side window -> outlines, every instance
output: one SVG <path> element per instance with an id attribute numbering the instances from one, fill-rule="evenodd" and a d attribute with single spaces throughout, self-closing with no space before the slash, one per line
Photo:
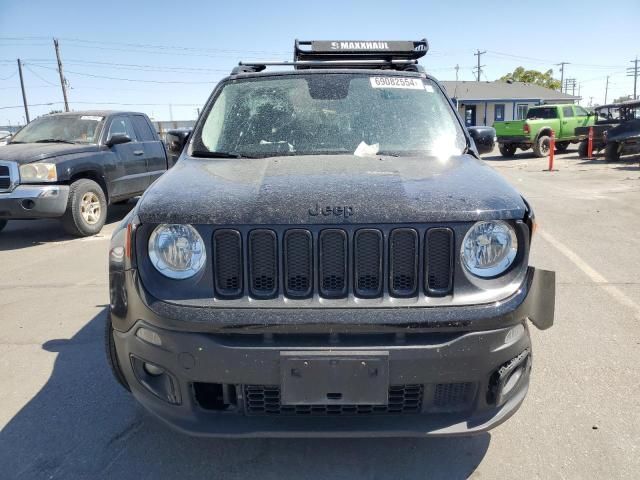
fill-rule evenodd
<path id="1" fill-rule="evenodd" d="M 572 117 L 574 116 L 573 112 L 573 108 L 570 106 L 566 106 L 564 107 L 563 108 L 563 117 L 567 118 Z"/>
<path id="2" fill-rule="evenodd" d="M 156 140 L 155 136 L 149 125 L 147 121 L 143 116 L 139 115 L 135 115 L 131 117 L 139 137 L 140 141 L 152 141 Z"/>
<path id="3" fill-rule="evenodd" d="M 525 118 L 527 114 L 528 108 L 528 104 L 517 104 L 517 119 L 520 120 Z"/>
<path id="4" fill-rule="evenodd" d="M 578 105 L 574 106 L 575 114 L 577 116 L 587 116 L 588 114 L 588 113 L 585 109 L 580 106 L 576 106 Z"/>
<path id="5" fill-rule="evenodd" d="M 107 139 L 112 137 L 113 135 L 120 134 L 128 135 L 133 141 L 137 141 L 137 137 L 130 119 L 125 116 L 117 116 L 112 119 L 108 134 Z"/>
<path id="6" fill-rule="evenodd" d="M 495 105 L 494 116 L 494 120 L 497 121 L 504 121 L 505 104 L 497 104 Z"/>

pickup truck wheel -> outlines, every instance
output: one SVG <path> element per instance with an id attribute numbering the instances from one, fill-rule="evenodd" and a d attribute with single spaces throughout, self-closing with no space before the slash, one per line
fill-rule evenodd
<path id="1" fill-rule="evenodd" d="M 507 144 L 499 144 L 499 150 L 502 156 L 508 158 L 510 158 L 514 156 L 517 148 L 515 145 Z"/>
<path id="2" fill-rule="evenodd" d="M 536 141 L 533 146 L 533 151 L 536 157 L 540 157 L 539 158 L 548 156 L 550 151 L 550 137 L 545 135 L 539 137 Z"/>
<path id="3" fill-rule="evenodd" d="M 605 150 L 605 160 L 608 162 L 616 162 L 620 160 L 619 146 L 617 142 L 607 143 Z"/>
<path id="4" fill-rule="evenodd" d="M 580 158 L 586 158 L 588 154 L 588 143 L 585 139 L 585 141 L 581 141 L 578 147 L 578 153 Z"/>
<path id="5" fill-rule="evenodd" d="M 570 142 L 557 142 L 556 145 L 556 151 L 561 153 L 566 152 L 567 148 L 568 149 Z"/>
<path id="6" fill-rule="evenodd" d="M 7 220 L 0 220 L 0 231 L 2 231 L 6 226 L 8 222 Z"/>
<path id="7" fill-rule="evenodd" d="M 87 179 L 80 179 L 70 185 L 69 197 L 66 211 L 62 218 L 62 223 L 66 232 L 72 235 L 79 236 L 90 236 L 99 233 L 106 221 L 107 209 L 107 204 L 105 194 L 99 185 L 94 181 Z"/>
<path id="8" fill-rule="evenodd" d="M 113 328 L 109 316 L 107 316 L 105 324 L 104 340 L 105 344 L 105 349 L 107 360 L 113 375 L 116 380 L 125 390 L 130 391 L 130 389 L 120 367 L 116 352 L 115 343 L 113 339 Z"/>

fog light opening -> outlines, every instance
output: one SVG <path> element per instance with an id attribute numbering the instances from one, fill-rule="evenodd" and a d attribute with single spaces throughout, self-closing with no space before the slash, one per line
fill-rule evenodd
<path id="1" fill-rule="evenodd" d="M 502 395 L 507 395 L 517 384 L 522 376 L 524 370 L 523 367 L 519 367 L 510 375 L 504 385 L 502 391 Z"/>
<path id="2" fill-rule="evenodd" d="M 145 362 L 143 366 L 145 372 L 152 376 L 159 376 L 165 373 L 164 369 L 156 365 L 151 363 Z"/>
<path id="3" fill-rule="evenodd" d="M 22 201 L 22 207 L 26 210 L 31 210 L 35 207 L 35 203 L 34 201 L 30 199 L 27 199 Z"/>

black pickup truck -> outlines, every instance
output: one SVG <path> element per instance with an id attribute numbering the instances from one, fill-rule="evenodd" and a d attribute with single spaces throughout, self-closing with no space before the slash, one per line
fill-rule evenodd
<path id="1" fill-rule="evenodd" d="M 97 234 L 105 223 L 108 205 L 125 201 L 140 194 L 168 169 L 169 163 L 164 146 L 147 116 L 141 113 L 117 111 L 84 111 L 43 116 L 30 123 L 17 133 L 8 144 L 0 148 L 0 230 L 4 229 L 9 219 L 61 218 L 65 231 L 76 236 L 87 236 Z"/>

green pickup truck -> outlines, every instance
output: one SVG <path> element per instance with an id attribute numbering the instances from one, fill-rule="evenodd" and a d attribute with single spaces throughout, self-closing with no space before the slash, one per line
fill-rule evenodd
<path id="1" fill-rule="evenodd" d="M 592 113 L 577 105 L 562 104 L 564 105 L 548 105 L 536 106 L 529 109 L 524 120 L 495 122 L 493 126 L 495 128 L 501 154 L 505 157 L 513 157 L 517 149 L 527 150 L 531 148 L 537 157 L 549 156 L 551 131 L 555 131 L 556 145 L 556 150 L 562 152 L 566 150 L 570 143 L 578 143 L 585 136 L 577 136 L 574 131 L 577 127 L 593 125 L 595 117 Z"/>

